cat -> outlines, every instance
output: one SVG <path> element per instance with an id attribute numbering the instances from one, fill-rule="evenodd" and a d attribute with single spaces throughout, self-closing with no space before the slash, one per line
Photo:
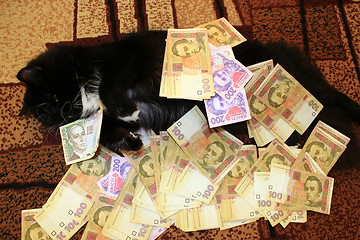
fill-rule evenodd
<path id="1" fill-rule="evenodd" d="M 115 151 L 126 150 L 139 150 L 142 145 L 141 136 L 132 133 L 141 127 L 154 130 L 157 134 L 160 130 L 165 130 L 188 111 L 196 105 L 206 114 L 203 102 L 180 99 L 169 99 L 159 96 L 159 92 L 167 31 L 146 31 L 129 34 L 124 38 L 118 41 L 89 47 L 62 45 L 56 45 L 29 62 L 26 66 L 18 72 L 17 77 L 20 81 L 26 83 L 26 89 L 23 107 L 19 115 L 32 114 L 42 123 L 55 128 L 78 119 L 87 117 L 97 111 L 101 102 L 105 108 L 101 132 L 100 143 Z M 295 133 L 288 139 L 287 144 L 303 143 L 316 123 L 321 120 L 354 140 L 354 135 L 350 127 L 350 120 L 360 124 L 360 106 L 345 95 L 329 85 L 317 67 L 311 63 L 298 47 L 290 46 L 283 42 L 275 42 L 263 43 L 253 40 L 244 42 L 232 48 L 236 59 L 246 66 L 273 59 L 274 64 L 280 64 L 311 93 L 324 105 L 323 109 L 303 136 Z M 247 134 L 246 124 L 243 122 L 226 126 L 224 128 L 234 134 Z M 350 159 L 360 155 L 356 142 L 353 140 L 349 143 L 347 152 L 358 153 Z"/>

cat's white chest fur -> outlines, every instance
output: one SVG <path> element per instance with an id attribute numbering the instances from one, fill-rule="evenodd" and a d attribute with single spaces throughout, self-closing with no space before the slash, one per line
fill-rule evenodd
<path id="1" fill-rule="evenodd" d="M 82 109 L 82 117 L 87 116 L 90 114 L 94 113 L 99 109 L 100 105 L 99 105 L 101 101 L 99 95 L 96 93 L 86 93 L 85 89 L 83 87 L 79 90 L 81 91 Z"/>

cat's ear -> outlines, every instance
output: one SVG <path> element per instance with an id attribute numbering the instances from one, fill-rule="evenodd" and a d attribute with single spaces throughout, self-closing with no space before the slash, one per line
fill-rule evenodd
<path id="1" fill-rule="evenodd" d="M 29 66 L 20 70 L 17 75 L 17 78 L 21 81 L 28 84 L 39 84 L 40 81 L 42 77 L 42 68 L 38 66 Z"/>

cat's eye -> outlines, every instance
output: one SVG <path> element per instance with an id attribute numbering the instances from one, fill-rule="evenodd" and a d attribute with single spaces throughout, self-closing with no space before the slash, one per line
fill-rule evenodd
<path id="1" fill-rule="evenodd" d="M 53 97 L 53 101 L 57 103 L 59 102 L 58 98 L 56 94 L 54 94 Z"/>

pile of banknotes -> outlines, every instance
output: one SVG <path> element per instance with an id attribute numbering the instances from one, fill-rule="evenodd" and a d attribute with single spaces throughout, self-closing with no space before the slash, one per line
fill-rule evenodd
<path id="1" fill-rule="evenodd" d="M 99 140 L 103 114 L 103 107 L 94 115 L 60 127 L 65 162 L 70 167 L 42 208 L 22 210 L 22 239 L 37 239 L 41 236 L 47 239 L 69 239 L 81 228 L 86 225 L 81 239 L 155 239 L 172 224 L 184 231 L 193 231 L 217 228 L 222 230 L 266 218 L 272 226 L 279 224 L 285 227 L 291 222 L 304 223 L 307 219 L 307 210 L 329 214 L 334 180 L 326 175 L 345 150 L 350 139 L 322 121 L 318 122 L 302 149 L 284 143 L 294 130 L 302 134 L 324 107 L 280 65 L 274 65 L 272 60 L 246 67 L 236 60 L 231 47 L 246 40 L 222 17 L 215 21 L 190 29 L 183 30 L 171 29 L 168 33 L 160 93 L 163 97 L 204 100 L 207 117 L 196 106 L 166 130 L 157 134 L 143 130 L 137 133 L 143 137 L 144 146 L 137 152 L 123 152 L 119 155 L 99 144 Z M 247 145 L 219 126 L 247 120 L 249 137 L 254 138 L 256 145 Z"/>
<path id="2" fill-rule="evenodd" d="M 210 128 L 205 117 L 196 106 L 166 130 L 158 134 L 143 132 L 145 146 L 138 152 L 123 152 L 123 157 L 100 145 L 94 156 L 89 159 L 73 163 L 45 204 L 41 209 L 22 210 L 22 229 L 23 239 L 35 231 L 45 234 L 54 239 L 70 239 L 81 227 L 87 223 L 81 239 L 155 239 L 172 224 L 184 231 L 192 231 L 217 228 L 225 229 L 255 221 L 263 217 L 273 225 L 280 224 L 285 227 L 291 222 L 306 223 L 308 210 L 329 214 L 334 180 L 326 175 L 346 148 L 350 139 L 323 122 L 319 121 L 302 149 L 291 147 L 275 139 L 265 148 L 259 148 L 255 145 L 245 145 L 238 139 L 222 128 Z"/>

